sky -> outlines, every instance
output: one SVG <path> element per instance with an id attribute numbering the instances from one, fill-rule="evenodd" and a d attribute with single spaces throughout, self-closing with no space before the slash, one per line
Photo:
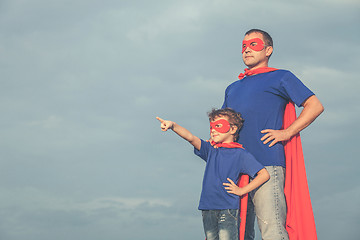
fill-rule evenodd
<path id="1" fill-rule="evenodd" d="M 67 240 L 72 239 L 105 240 L 151 240 L 204 239 L 201 214 L 197 209 L 205 163 L 193 153 L 192 146 L 171 132 L 161 133 L 156 116 L 175 121 L 205 140 L 209 135 L 207 111 L 222 106 L 225 88 L 237 79 L 238 74 L 245 68 L 241 56 L 241 44 L 245 31 L 254 28 L 264 29 L 272 35 L 274 42 L 274 52 L 270 60 L 270 66 L 290 70 L 314 91 L 326 110 L 316 121 L 301 133 L 310 192 L 319 239 L 358 239 L 360 217 L 360 169 L 358 140 L 360 115 L 359 101 L 360 33 L 360 2 L 356 0 L 309 0 L 297 1 L 275 0 L 210 0 L 188 1 L 134 0 L 130 1 L 108 0 L 0 0 L 0 206 L 0 240 Z"/>

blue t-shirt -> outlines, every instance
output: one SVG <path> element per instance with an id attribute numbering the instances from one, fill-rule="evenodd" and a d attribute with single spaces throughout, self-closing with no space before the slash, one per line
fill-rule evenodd
<path id="1" fill-rule="evenodd" d="M 199 206 L 199 210 L 212 210 L 235 209 L 239 209 L 239 196 L 227 192 L 222 184 L 228 182 L 227 178 L 229 178 L 236 183 L 238 182 L 239 176 L 242 173 L 249 175 L 250 177 L 254 177 L 258 171 L 265 167 L 257 161 L 252 154 L 241 148 L 213 148 L 209 142 L 201 141 L 201 146 L 200 150 L 194 149 L 194 153 L 206 161 L 206 166 L 203 181 L 202 189 Z"/>
<path id="2" fill-rule="evenodd" d="M 285 107 L 288 102 L 292 101 L 299 107 L 308 98 L 314 94 L 294 75 L 290 72 L 286 70 L 278 70 L 272 72 L 264 73 L 246 77 L 233 83 L 227 87 L 225 94 L 225 100 L 222 108 L 229 107 L 242 114 L 245 121 L 243 126 L 240 132 L 239 141 L 248 151 L 254 155 L 257 160 L 265 166 L 281 166 L 285 167 L 285 160 L 283 144 L 280 142 L 269 148 L 269 143 L 265 145 L 260 139 L 263 135 L 260 130 L 269 129 L 279 130 L 282 126 Z"/>

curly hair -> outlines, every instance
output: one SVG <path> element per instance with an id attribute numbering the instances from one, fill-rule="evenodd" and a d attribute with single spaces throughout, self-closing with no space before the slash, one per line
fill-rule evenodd
<path id="1" fill-rule="evenodd" d="M 241 116 L 241 114 L 237 112 L 230 108 L 218 109 L 213 108 L 211 112 L 208 112 L 209 121 L 213 121 L 218 117 L 227 117 L 229 122 L 231 126 L 236 126 L 237 128 L 236 132 L 234 134 L 234 141 L 237 141 L 239 137 L 239 133 L 241 128 L 242 128 L 244 121 L 244 120 Z"/>

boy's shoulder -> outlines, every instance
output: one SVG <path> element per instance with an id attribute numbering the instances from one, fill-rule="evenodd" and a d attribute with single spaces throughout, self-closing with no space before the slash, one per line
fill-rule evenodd
<path id="1" fill-rule="evenodd" d="M 218 150 L 221 151 L 230 152 L 234 154 L 235 153 L 241 155 L 249 155 L 247 154 L 251 155 L 251 153 L 247 151 L 244 147 L 236 146 L 229 146 L 225 147 L 213 147 L 213 148 Z"/>
<path id="2" fill-rule="evenodd" d="M 242 148 L 237 147 L 235 148 L 221 148 L 224 149 L 229 149 L 226 151 L 230 151 L 229 150 L 234 154 L 234 153 L 241 157 L 242 158 L 247 158 L 245 159 L 252 158 L 256 158 L 247 150 L 245 149 L 247 148 L 241 147 Z"/>
<path id="3" fill-rule="evenodd" d="M 205 140 L 201 139 L 201 146 L 209 150 L 210 151 L 221 151 L 235 153 L 243 155 L 248 155 L 252 156 L 253 155 L 242 146 L 240 147 L 214 147 L 209 140 Z"/>

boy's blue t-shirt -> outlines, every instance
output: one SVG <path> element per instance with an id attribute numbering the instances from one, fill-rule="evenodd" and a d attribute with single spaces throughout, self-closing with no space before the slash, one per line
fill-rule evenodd
<path id="1" fill-rule="evenodd" d="M 294 102 L 299 107 L 308 98 L 314 94 L 293 74 L 289 71 L 285 70 L 278 70 L 272 72 L 264 73 L 246 77 L 233 83 L 227 87 L 225 94 L 225 100 L 222 108 L 229 107 L 242 114 L 245 121 L 240 133 L 238 142 L 244 146 L 246 150 L 253 154 L 257 160 L 265 166 L 281 166 L 285 167 L 285 160 L 283 144 L 280 142 L 269 148 L 269 143 L 265 144 L 260 140 L 265 134 L 261 134 L 261 130 L 268 129 L 272 129 L 277 130 L 281 129 L 283 121 L 283 117 L 286 104 L 290 101 Z"/>
<path id="2" fill-rule="evenodd" d="M 228 182 L 227 178 L 229 178 L 236 183 L 238 182 L 239 176 L 242 173 L 249 175 L 250 177 L 254 177 L 258 171 L 265 167 L 257 161 L 252 154 L 251 154 L 244 149 L 238 148 L 213 148 L 210 143 L 203 140 L 201 140 L 201 146 L 200 150 L 194 149 L 194 153 L 206 161 L 206 166 L 203 180 L 203 184 L 199 206 L 199 210 L 212 210 L 235 209 L 239 209 L 239 196 L 228 193 L 225 189 L 223 184 Z"/>

